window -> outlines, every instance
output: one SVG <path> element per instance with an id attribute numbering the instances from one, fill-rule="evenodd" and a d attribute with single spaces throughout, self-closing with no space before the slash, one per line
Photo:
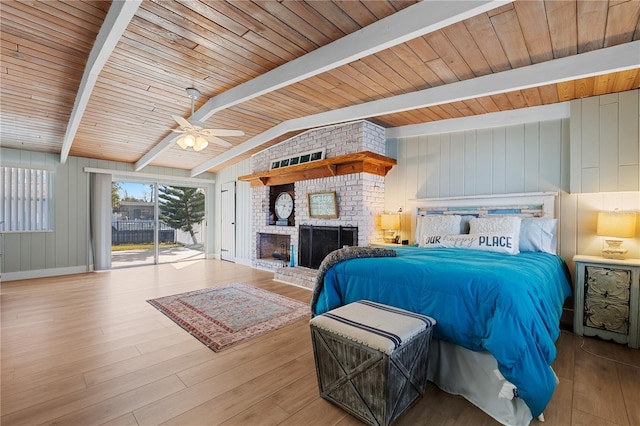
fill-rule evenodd
<path id="1" fill-rule="evenodd" d="M 0 231 L 40 231 L 51 230 L 53 225 L 52 216 L 52 172 L 48 170 L 16 167 L 0 167 L 0 197 L 2 204 L 0 211 Z"/>

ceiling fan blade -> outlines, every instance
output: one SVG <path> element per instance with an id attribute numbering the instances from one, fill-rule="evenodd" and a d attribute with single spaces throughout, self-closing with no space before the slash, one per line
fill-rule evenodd
<path id="1" fill-rule="evenodd" d="M 218 136 L 244 136 L 245 134 L 244 132 L 240 130 L 224 129 L 208 129 L 206 130 L 211 130 L 213 135 Z"/>
<path id="2" fill-rule="evenodd" d="M 189 129 L 193 127 L 192 126 L 191 123 L 182 117 L 176 115 L 172 115 L 173 119 L 182 127 L 185 129 Z"/>
<path id="3" fill-rule="evenodd" d="M 216 144 L 220 146 L 226 147 L 230 147 L 233 145 L 232 144 L 216 136 L 209 136 L 207 139 L 212 143 Z"/>
<path id="4" fill-rule="evenodd" d="M 244 132 L 239 130 L 221 129 L 204 129 L 203 128 L 202 133 L 207 135 L 208 136 L 243 136 Z"/>

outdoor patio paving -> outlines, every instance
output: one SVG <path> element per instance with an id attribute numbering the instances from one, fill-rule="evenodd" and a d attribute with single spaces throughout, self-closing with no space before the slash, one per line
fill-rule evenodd
<path id="1" fill-rule="evenodd" d="M 140 249 L 138 250 L 132 250 L 116 251 L 112 252 L 112 268 L 118 268 L 134 266 L 149 265 L 154 263 L 154 254 L 153 249 Z M 191 260 L 205 259 L 204 252 L 186 247 L 174 247 L 170 248 L 159 248 L 158 263 L 167 263 Z"/>

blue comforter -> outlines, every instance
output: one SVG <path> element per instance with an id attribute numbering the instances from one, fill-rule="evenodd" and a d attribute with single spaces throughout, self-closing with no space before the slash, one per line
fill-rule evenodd
<path id="1" fill-rule="evenodd" d="M 327 271 L 312 312 L 318 315 L 339 306 L 363 299 L 388 304 L 434 317 L 437 321 L 433 337 L 476 351 L 487 350 L 497 359 L 499 369 L 505 378 L 518 387 L 518 395 L 527 403 L 534 417 L 542 413 L 557 386 L 555 376 L 550 366 L 556 358 L 555 342 L 559 336 L 559 322 L 564 301 L 570 294 L 570 278 L 567 267 L 562 258 L 551 254 L 527 252 L 514 255 L 463 249 L 427 249 L 415 247 L 399 247 L 397 257 L 352 259 L 338 263 Z"/>

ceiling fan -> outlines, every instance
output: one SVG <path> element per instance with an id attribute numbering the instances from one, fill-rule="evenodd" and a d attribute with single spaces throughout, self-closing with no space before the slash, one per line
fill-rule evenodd
<path id="1" fill-rule="evenodd" d="M 182 117 L 175 115 L 171 115 L 179 125 L 179 129 L 173 129 L 174 132 L 183 133 L 177 138 L 176 143 L 183 149 L 191 148 L 195 151 L 200 151 L 208 146 L 209 142 L 225 147 L 229 147 L 233 145 L 218 136 L 243 136 L 244 132 L 240 130 L 220 129 L 206 129 L 203 122 L 192 119 L 188 120 Z M 194 100 L 200 96 L 200 92 L 194 88 L 186 88 L 187 95 L 191 98 L 191 118 L 194 114 Z"/>

